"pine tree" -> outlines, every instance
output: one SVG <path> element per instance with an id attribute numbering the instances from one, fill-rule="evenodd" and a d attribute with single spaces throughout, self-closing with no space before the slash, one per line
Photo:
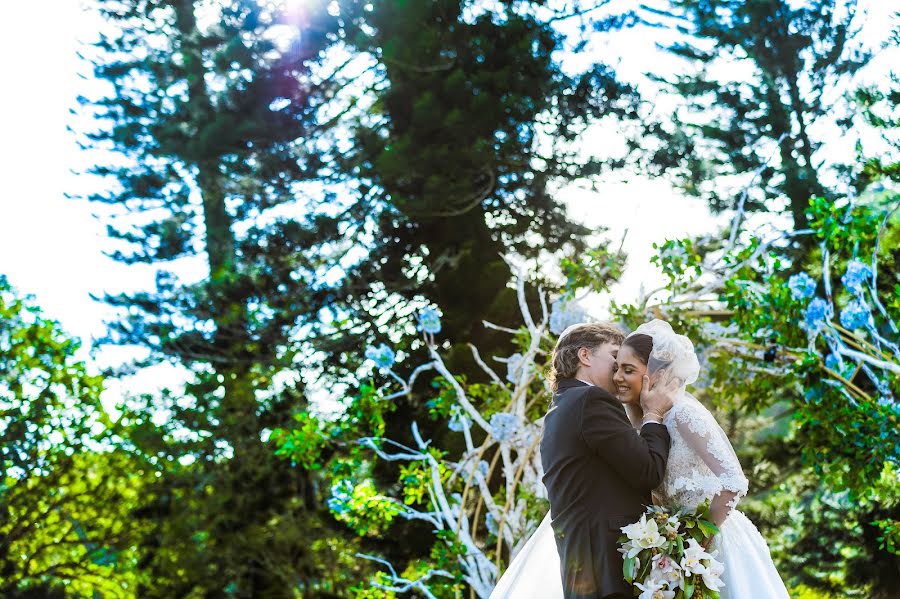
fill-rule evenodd
<path id="1" fill-rule="evenodd" d="M 637 95 L 606 65 L 596 64 L 575 75 L 564 73 L 557 57 L 565 40 L 549 21 L 533 14 L 545 3 L 498 2 L 492 11 L 477 2 L 449 0 L 409 3 L 396 0 L 380 0 L 358 13 L 362 21 L 349 42 L 374 58 L 374 107 L 353 124 L 354 146 L 341 159 L 342 168 L 360 181 L 354 195 L 361 218 L 356 226 L 372 231 L 370 251 L 350 272 L 340 300 L 347 313 L 358 315 L 361 329 L 375 323 L 410 319 L 402 307 L 409 301 L 426 298 L 443 310 L 443 337 L 459 347 L 451 361 L 463 372 L 481 372 L 464 357 L 470 353 L 461 341 L 473 342 L 488 355 L 506 339 L 483 326 L 484 319 L 498 324 L 516 322 L 518 311 L 513 290 L 508 288 L 511 272 L 501 255 L 511 253 L 529 260 L 582 252 L 589 231 L 569 218 L 562 201 L 551 193 L 556 186 L 597 173 L 604 165 L 580 148 L 579 136 L 601 116 L 632 114 Z"/>
<path id="2" fill-rule="evenodd" d="M 807 229 L 806 209 L 812 196 L 829 196 L 830 192 L 823 184 L 822 138 L 817 138 L 816 128 L 824 119 L 838 125 L 839 90 L 870 58 L 855 42 L 856 1 L 842 3 L 835 0 L 810 0 L 799 3 L 782 0 L 671 0 L 665 9 L 647 9 L 647 19 L 680 32 L 684 38 L 665 46 L 666 51 L 688 62 L 696 72 L 671 78 L 656 74 L 664 89 L 684 98 L 684 104 L 670 118 L 672 122 L 650 123 L 644 133 L 657 141 L 649 144 L 644 138 L 637 145 L 650 172 L 669 172 L 687 192 L 706 198 L 714 210 L 743 209 L 789 213 L 796 229 Z M 751 190 L 743 199 L 743 189 L 749 185 Z M 727 179 L 739 175 L 738 185 Z"/>
<path id="3" fill-rule="evenodd" d="M 302 10 L 279 12 L 270 4 L 247 0 L 210 3 L 197 0 L 103 0 L 98 7 L 110 25 L 95 48 L 95 75 L 110 84 L 111 94 L 87 102 L 106 126 L 90 136 L 96 146 L 117 152 L 121 161 L 92 171 L 110 180 L 110 189 L 89 198 L 109 205 L 116 216 L 107 233 L 118 243 L 112 257 L 124 263 L 152 265 L 158 270 L 154 289 L 103 298 L 124 313 L 112 324 L 108 341 L 145 347 L 149 355 L 137 367 L 165 359 L 189 370 L 190 379 L 184 390 L 144 399 L 144 406 L 125 410 L 136 452 L 155 469 L 156 480 L 134 516 L 152 526 L 140 549 L 141 597 L 195 596 L 288 597 L 336 592 L 326 571 L 339 568 L 334 555 L 313 553 L 314 539 L 327 540 L 312 476 L 275 457 L 267 432 L 290 422 L 293 410 L 306 406 L 305 389 L 294 373 L 297 350 L 291 338 L 316 312 L 321 293 L 314 273 L 330 256 L 310 250 L 338 236 L 336 219 L 304 216 L 316 197 L 304 194 L 302 184 L 316 178 L 322 162 L 313 142 L 326 125 L 318 114 L 337 84 L 313 75 L 328 47 L 338 39 L 338 23 L 322 1 L 303 3 Z M 187 265 L 204 272 L 196 282 L 175 275 Z M 151 418 L 165 410 L 167 421 L 158 427 Z"/>

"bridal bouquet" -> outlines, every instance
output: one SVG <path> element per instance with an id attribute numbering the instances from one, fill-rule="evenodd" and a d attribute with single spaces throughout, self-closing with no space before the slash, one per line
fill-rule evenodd
<path id="1" fill-rule="evenodd" d="M 719 531 L 711 520 L 708 502 L 700 505 L 696 511 L 674 510 L 660 506 L 650 506 L 637 522 L 621 528 L 623 535 L 619 540 L 620 546 L 619 551 L 624 557 L 624 576 L 626 581 L 633 585 L 635 595 L 642 599 L 710 599 L 719 597 L 719 589 L 724 585 L 720 578 L 725 566 L 716 559 L 717 552 L 708 553 L 702 544 Z"/>

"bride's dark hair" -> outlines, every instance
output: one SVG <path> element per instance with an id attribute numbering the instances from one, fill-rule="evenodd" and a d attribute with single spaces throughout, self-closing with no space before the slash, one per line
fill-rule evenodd
<path id="1" fill-rule="evenodd" d="M 653 347 L 653 340 L 651 336 L 639 333 L 628 335 L 620 346 L 622 347 L 627 346 L 631 348 L 644 365 L 648 364 Z"/>

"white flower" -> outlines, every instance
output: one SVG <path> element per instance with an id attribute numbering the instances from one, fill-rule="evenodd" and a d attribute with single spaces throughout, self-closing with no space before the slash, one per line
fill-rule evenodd
<path id="1" fill-rule="evenodd" d="M 688 546 L 684 549 L 684 556 L 681 561 L 680 566 L 686 573 L 702 575 L 706 570 L 702 560 L 710 560 L 714 557 L 706 552 L 700 544 L 695 539 L 691 538 L 688 542 Z"/>
<path id="2" fill-rule="evenodd" d="M 672 588 L 679 586 L 682 580 L 682 576 L 679 564 L 669 556 L 661 553 L 654 556 L 652 568 L 650 574 L 650 578 L 667 583 Z"/>
<path id="3" fill-rule="evenodd" d="M 645 513 L 638 521 L 634 523 L 621 528 L 621 530 L 633 544 L 641 549 L 649 549 L 663 546 L 666 540 L 660 534 L 656 521 L 652 518 L 648 520 Z"/>
<path id="4" fill-rule="evenodd" d="M 620 546 L 617 550 L 624 555 L 622 557 L 635 558 L 639 564 L 639 560 L 636 556 L 642 551 L 642 548 L 637 546 L 631 541 L 627 541 Z"/>
<path id="5" fill-rule="evenodd" d="M 633 541 L 640 537 L 642 532 L 647 526 L 646 514 L 644 514 L 638 521 L 620 528 L 623 534 L 625 534 L 630 541 Z"/>
<path id="6" fill-rule="evenodd" d="M 675 596 L 675 592 L 667 589 L 665 583 L 661 581 L 647 580 L 642 583 L 634 583 L 642 592 L 637 599 L 673 599 Z"/>
<path id="7" fill-rule="evenodd" d="M 706 563 L 705 571 L 701 574 L 705 585 L 711 590 L 715 591 L 724 586 L 724 582 L 721 581 L 721 576 L 724 571 L 724 565 L 713 557 L 711 557 Z"/>
<path id="8" fill-rule="evenodd" d="M 676 516 L 670 516 L 665 524 L 666 533 L 673 534 L 677 533 L 680 527 L 681 523 Z"/>

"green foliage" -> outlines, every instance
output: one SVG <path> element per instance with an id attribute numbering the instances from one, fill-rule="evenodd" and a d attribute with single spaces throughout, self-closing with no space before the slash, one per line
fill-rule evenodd
<path id="1" fill-rule="evenodd" d="M 723 300 L 733 312 L 732 320 L 747 343 L 770 343 L 773 354 L 784 364 L 790 377 L 802 383 L 805 391 L 796 408 L 797 424 L 803 428 L 804 446 L 818 473 L 838 489 L 848 488 L 864 495 L 878 479 L 885 463 L 895 459 L 898 449 L 892 433 L 900 423 L 896 410 L 888 403 L 879 401 L 878 382 L 858 366 L 849 373 L 850 381 L 825 366 L 825 357 L 831 352 L 827 335 L 817 335 L 816 343 L 806 348 L 809 331 L 804 311 L 809 300 L 792 298 L 787 281 L 789 257 L 778 258 L 774 253 L 762 253 L 755 262 L 738 271 L 725 285 Z M 842 273 L 851 259 L 875 255 L 875 244 L 885 215 L 882 211 L 866 206 L 852 208 L 819 198 L 810 206 L 809 217 L 816 238 L 830 255 L 831 272 L 821 275 L 836 279 L 835 273 Z M 838 309 L 856 296 L 838 280 L 828 280 Z M 861 334 L 846 331 L 843 335 L 848 342 L 867 351 L 870 344 Z M 892 256 L 880 256 L 880 267 L 890 272 L 893 267 Z M 887 375 L 887 385 L 898 392 L 896 377 Z M 815 252 L 809 259 L 813 265 L 823 257 Z"/>
<path id="2" fill-rule="evenodd" d="M 293 464 L 300 464 L 304 469 L 311 470 L 318 469 L 321 465 L 321 455 L 328 442 L 325 428 L 327 424 L 305 412 L 300 412 L 293 417 L 299 423 L 289 430 L 281 429 L 275 429 L 272 433 L 272 440 L 277 446 L 276 455 L 290 457 Z"/>
<path id="3" fill-rule="evenodd" d="M 4 277 L 0 275 L 0 477 L 0 595 L 7 597 L 25 596 L 30 592 L 52 596 L 104 594 L 113 597 L 133 597 L 135 582 L 133 543 L 139 531 L 127 517 L 127 510 L 137 502 L 146 480 L 139 464 L 120 453 L 112 452 L 112 444 L 117 442 L 113 425 L 100 402 L 103 379 L 89 373 L 85 363 L 75 357 L 79 344 L 63 332 L 57 323 L 47 319 L 27 298 L 20 297 Z"/>
<path id="4" fill-rule="evenodd" d="M 367 535 L 374 536 L 382 535 L 388 529 L 388 525 L 394 520 L 401 511 L 396 502 L 378 493 L 370 481 L 365 481 L 355 486 L 350 500 L 342 511 L 336 514 L 336 518 L 354 529 L 359 536 Z M 408 494 L 406 503 L 412 503 Z M 405 488 L 413 486 L 409 483 Z"/>
<path id="5" fill-rule="evenodd" d="M 564 257 L 561 261 L 560 266 L 563 274 L 566 278 L 566 284 L 565 289 L 567 297 L 574 297 L 575 290 L 589 290 L 593 292 L 600 293 L 607 291 L 611 282 L 620 278 L 624 274 L 625 256 L 621 250 L 611 251 L 605 247 L 587 248 L 576 257 Z"/>

